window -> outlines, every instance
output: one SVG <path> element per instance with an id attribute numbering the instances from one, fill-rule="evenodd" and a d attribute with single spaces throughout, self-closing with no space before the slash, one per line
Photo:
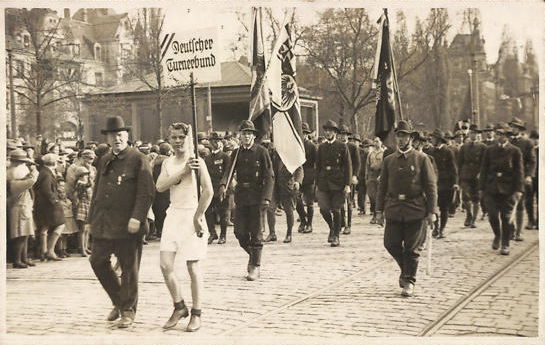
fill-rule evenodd
<path id="1" fill-rule="evenodd" d="M 103 76 L 101 72 L 95 72 L 95 85 L 98 86 L 102 86 L 103 84 Z"/>
<path id="2" fill-rule="evenodd" d="M 101 57 L 101 49 L 99 45 L 96 45 L 95 48 L 95 60 L 99 60 L 103 59 Z"/>

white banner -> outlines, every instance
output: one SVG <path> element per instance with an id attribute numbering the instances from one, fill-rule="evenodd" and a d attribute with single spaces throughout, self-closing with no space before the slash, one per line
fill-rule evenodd
<path id="1" fill-rule="evenodd" d="M 194 75 L 194 79 L 196 83 L 205 83 L 221 80 L 221 65 L 219 58 L 221 50 L 218 37 L 218 29 L 214 28 L 197 29 L 192 31 L 167 33 L 163 38 L 161 44 L 162 63 L 165 86 L 177 86 L 189 82 L 191 71 Z"/>

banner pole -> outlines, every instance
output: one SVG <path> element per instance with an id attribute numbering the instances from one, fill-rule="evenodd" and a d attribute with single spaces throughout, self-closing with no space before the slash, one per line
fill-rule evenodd
<path id="1" fill-rule="evenodd" d="M 191 71 L 190 76 L 191 93 L 192 109 L 192 130 L 194 149 L 194 154 L 196 158 L 199 158 L 198 151 L 197 125 L 197 118 L 196 99 L 195 88 L 194 75 Z M 196 173 L 197 196 L 200 200 L 200 180 L 199 175 L 200 174 Z"/>

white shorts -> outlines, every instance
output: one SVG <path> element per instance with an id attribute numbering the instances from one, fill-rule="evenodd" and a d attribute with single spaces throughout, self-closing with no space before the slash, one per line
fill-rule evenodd
<path id="1" fill-rule="evenodd" d="M 203 236 L 197 238 L 193 224 L 193 218 L 195 213 L 195 209 L 177 209 L 168 207 L 164 222 L 160 244 L 160 251 L 176 252 L 176 259 L 179 260 L 191 261 L 205 259 L 207 251 L 208 230 L 204 221 L 205 226 Z"/>

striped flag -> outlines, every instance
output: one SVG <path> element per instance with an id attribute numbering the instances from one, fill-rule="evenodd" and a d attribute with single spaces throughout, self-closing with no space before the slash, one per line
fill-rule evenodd
<path id="1" fill-rule="evenodd" d="M 174 38 L 175 34 L 173 33 L 167 33 L 163 38 L 163 39 L 160 46 L 161 53 L 161 57 L 160 61 L 162 61 L 168 50 Z"/>
<path id="2" fill-rule="evenodd" d="M 393 138 L 393 131 L 395 124 L 395 93 L 396 84 L 393 68 L 393 59 L 390 42 L 389 21 L 386 12 L 380 18 L 378 22 L 380 26 L 374 69 L 374 80 L 373 84 L 376 90 L 375 135 L 380 138 L 388 146 L 395 147 L 395 142 Z"/>
<path id="3" fill-rule="evenodd" d="M 282 29 L 280 33 L 274 48 L 266 77 L 268 81 L 271 92 L 273 135 L 274 146 L 287 169 L 292 173 L 306 161 L 305 156 L 304 145 L 302 139 L 302 123 L 298 90 L 297 84 L 295 79 L 296 73 L 296 64 L 295 55 L 293 51 L 293 42 L 289 25 L 285 25 Z"/>
<path id="4" fill-rule="evenodd" d="M 249 120 L 253 121 L 258 131 L 258 137 L 262 138 L 270 136 L 271 119 L 269 89 L 266 82 L 265 75 L 266 65 L 265 67 L 264 43 L 262 27 L 262 8 L 252 8 L 252 38 L 251 60 L 252 78 L 250 98 Z"/>

